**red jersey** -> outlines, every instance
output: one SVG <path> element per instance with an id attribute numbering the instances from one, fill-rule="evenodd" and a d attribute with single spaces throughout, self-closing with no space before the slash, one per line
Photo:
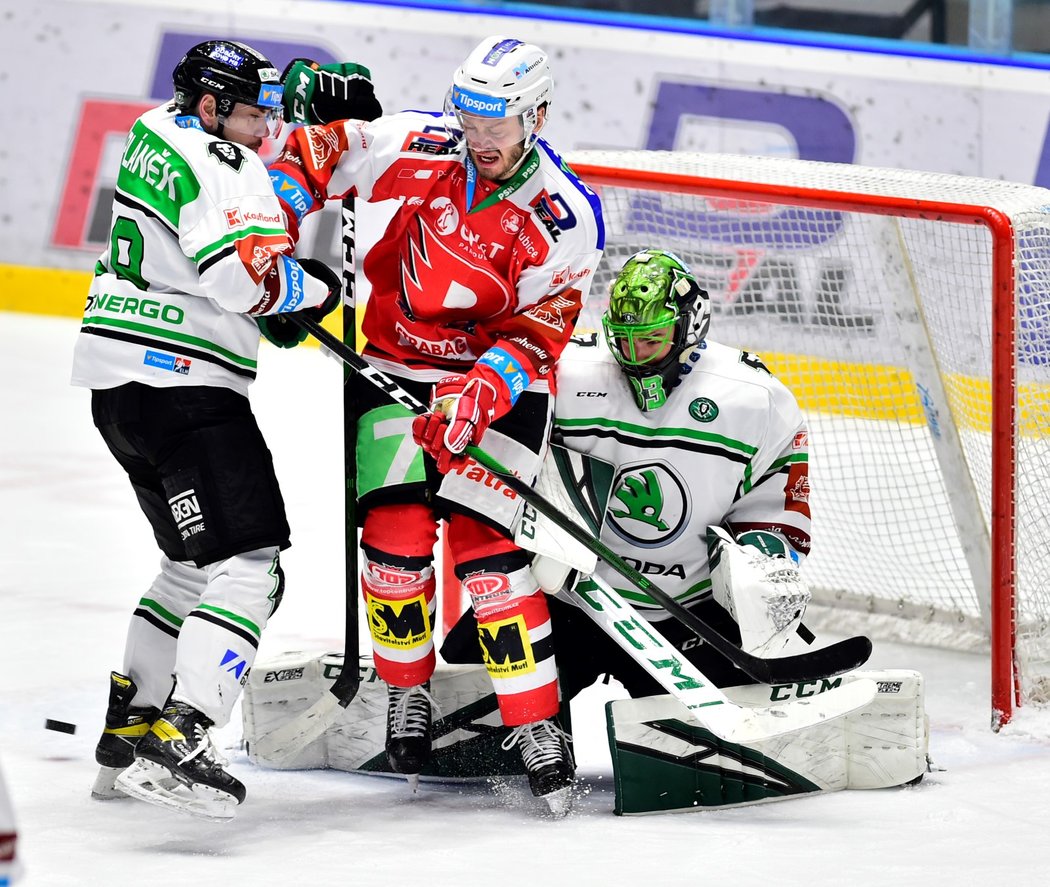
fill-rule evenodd
<path id="1" fill-rule="evenodd" d="M 600 202 L 543 140 L 538 140 L 512 179 L 498 184 L 477 178 L 463 143 L 449 137 L 449 120 L 435 113 L 405 112 L 368 122 L 346 121 L 295 130 L 271 168 L 271 180 L 289 215 L 289 231 L 297 238 L 298 223 L 327 200 L 352 195 L 367 201 L 401 201 L 382 237 L 366 256 L 363 269 L 373 287 L 364 315 L 365 352 L 384 369 L 430 382 L 449 372 L 467 372 L 478 361 L 499 368 L 508 383 L 511 403 L 522 390 L 553 391 L 553 364 L 563 350 L 590 287 L 605 242 Z"/>

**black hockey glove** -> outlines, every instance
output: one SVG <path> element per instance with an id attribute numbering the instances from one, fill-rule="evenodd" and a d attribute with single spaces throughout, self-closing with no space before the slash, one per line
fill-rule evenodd
<path id="1" fill-rule="evenodd" d="M 301 313 L 319 323 L 341 304 L 342 287 L 340 278 L 329 267 L 319 260 L 310 258 L 298 259 L 304 271 L 311 276 L 323 282 L 329 289 L 328 295 L 322 303 L 316 306 L 303 309 Z M 306 340 L 308 332 L 289 319 L 289 314 L 274 314 L 257 317 L 256 321 L 263 336 L 274 345 L 281 348 L 292 348 Z"/>
<path id="2" fill-rule="evenodd" d="M 382 115 L 382 108 L 375 96 L 370 71 L 365 67 L 352 63 L 320 65 L 307 59 L 298 58 L 289 63 L 282 74 L 284 118 L 288 123 L 324 124 L 339 120 L 353 119 L 370 121 Z"/>

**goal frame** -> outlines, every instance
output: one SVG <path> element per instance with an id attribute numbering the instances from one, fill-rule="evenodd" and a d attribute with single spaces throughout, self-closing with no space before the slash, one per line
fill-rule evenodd
<path id="1" fill-rule="evenodd" d="M 984 226 L 991 239 L 992 308 L 991 313 L 991 407 L 990 622 L 989 626 L 992 726 L 995 730 L 1009 722 L 1017 706 L 1022 704 L 1020 680 L 1016 659 L 1016 523 L 1015 508 L 1017 411 L 1016 388 L 1017 287 L 1014 224 L 1006 213 L 992 206 L 906 197 L 881 196 L 847 190 L 759 183 L 648 169 L 642 164 L 632 165 L 632 154 L 639 157 L 653 152 L 616 152 L 618 167 L 601 162 L 608 152 L 576 151 L 567 157 L 577 175 L 600 192 L 602 185 L 705 197 L 809 207 L 825 210 L 874 214 Z"/>

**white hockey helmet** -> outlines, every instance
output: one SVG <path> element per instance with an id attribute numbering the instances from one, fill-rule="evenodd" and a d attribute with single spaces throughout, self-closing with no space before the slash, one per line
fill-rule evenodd
<path id="1" fill-rule="evenodd" d="M 446 113 L 454 114 L 468 139 L 474 145 L 472 132 L 483 131 L 491 140 L 489 147 L 502 148 L 523 142 L 526 152 L 535 141 L 539 107 L 551 101 L 554 84 L 547 53 L 537 46 L 512 38 L 496 35 L 482 40 L 453 75 L 453 82 L 446 101 Z M 506 125 L 497 124 L 500 119 L 508 121 Z"/>

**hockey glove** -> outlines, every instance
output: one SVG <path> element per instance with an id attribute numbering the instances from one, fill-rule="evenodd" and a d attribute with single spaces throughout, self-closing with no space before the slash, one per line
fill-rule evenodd
<path id="1" fill-rule="evenodd" d="M 744 533 L 735 542 L 721 527 L 709 526 L 707 534 L 712 597 L 734 617 L 740 630 L 742 648 L 754 655 L 766 657 L 777 655 L 796 632 L 811 596 L 810 590 L 798 570 L 799 557 L 778 534 L 756 531 Z"/>
<path id="2" fill-rule="evenodd" d="M 322 65 L 307 59 L 299 58 L 289 63 L 282 74 L 281 81 L 284 86 L 283 100 L 286 123 L 323 124 L 346 119 L 373 120 L 382 114 L 382 108 L 375 96 L 368 68 L 351 63 Z"/>
<path id="3" fill-rule="evenodd" d="M 412 426 L 414 442 L 436 461 L 438 470 L 445 474 L 462 459 L 462 453 L 470 445 L 478 442 L 494 418 L 498 397 L 495 386 L 491 382 L 476 374 L 476 370 L 467 375 L 457 374 L 444 377 L 434 385 L 430 412 L 417 417 Z"/>
<path id="4" fill-rule="evenodd" d="M 327 297 L 319 305 L 304 309 L 302 313 L 319 323 L 341 304 L 341 279 L 326 265 L 317 259 L 306 258 L 297 260 L 306 273 L 325 284 L 329 291 Z M 281 348 L 292 348 L 306 340 L 308 332 L 289 319 L 288 314 L 273 314 L 257 317 L 256 321 L 263 336 L 274 345 Z"/>

